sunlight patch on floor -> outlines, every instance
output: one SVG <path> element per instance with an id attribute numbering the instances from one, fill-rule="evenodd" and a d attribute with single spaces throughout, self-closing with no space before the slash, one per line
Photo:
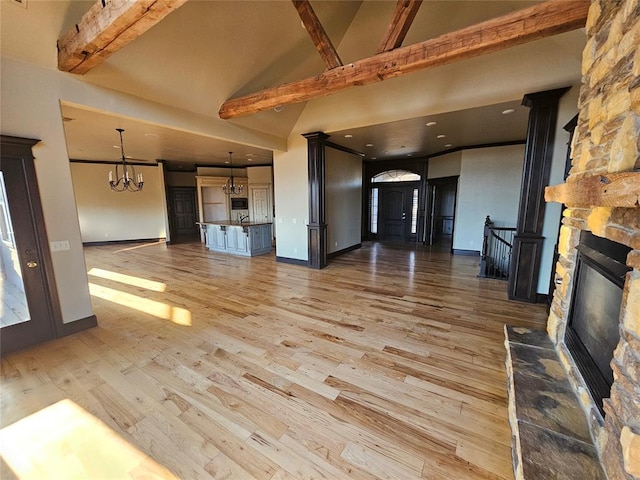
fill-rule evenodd
<path id="1" fill-rule="evenodd" d="M 117 479 L 150 478 L 162 480 L 178 479 L 173 473 L 130 444 L 98 419 L 69 399 L 65 399 L 28 416 L 0 430 L 0 455 L 15 476 L 21 480 L 68 479 Z"/>
<path id="2" fill-rule="evenodd" d="M 171 321 L 179 325 L 188 326 L 192 325 L 191 315 L 190 311 L 179 307 L 174 307 L 165 303 L 141 297 L 140 296 L 95 284 L 89 283 L 90 294 L 95 297 L 146 313 L 159 318 Z"/>
<path id="3" fill-rule="evenodd" d="M 135 276 L 128 275 L 115 272 L 98 268 L 93 268 L 89 270 L 88 275 L 97 277 L 122 283 L 133 286 L 138 287 L 157 292 L 164 292 L 166 289 L 166 284 L 161 282 L 154 281 Z"/>

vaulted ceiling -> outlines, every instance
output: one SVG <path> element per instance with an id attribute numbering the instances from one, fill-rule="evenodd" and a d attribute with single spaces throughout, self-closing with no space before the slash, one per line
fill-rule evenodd
<path id="1" fill-rule="evenodd" d="M 322 73 L 326 68 L 291 1 L 209 1 L 191 0 L 82 77 L 84 81 L 202 116 L 217 117 L 219 108 L 226 100 Z M 328 131 L 338 143 L 348 143 L 372 157 L 398 158 L 409 152 L 417 157 L 447 148 L 429 138 L 433 131 L 424 126 L 429 121 L 438 120 L 455 147 L 525 138 L 526 110 L 518 105 L 524 90 L 505 99 L 498 95 L 484 95 L 501 101 L 466 102 L 469 108 L 448 109 L 439 99 L 450 94 L 461 95 L 462 91 L 445 91 L 443 85 L 453 88 L 461 84 L 458 68 L 437 67 L 433 73 L 414 73 L 401 83 L 415 90 L 415 94 L 432 98 L 433 112 L 414 113 L 410 107 L 400 102 L 395 110 L 376 117 L 375 125 L 330 121 L 341 127 Z M 93 160 L 116 158 L 114 125 L 124 126 L 133 157 L 152 160 L 163 159 L 179 164 L 222 164 L 232 149 L 240 159 L 248 159 L 247 154 L 270 161 L 270 151 L 257 146 L 239 145 L 233 140 L 181 131 L 163 131 L 164 126 L 154 126 L 77 106 L 63 105 L 63 116 L 77 119 L 65 123 L 70 158 Z M 2 55 L 56 68 L 55 42 L 64 31 L 73 26 L 94 2 L 60 0 L 43 2 L 29 1 L 26 8 L 2 2 Z M 397 3 L 392 1 L 314 1 L 310 2 L 344 64 L 375 55 Z M 522 87 L 544 89 L 579 83 L 581 54 L 585 39 L 580 29 L 492 55 L 494 61 L 499 58 L 505 81 L 523 70 L 523 57 L 540 54 L 549 58 L 549 71 L 539 71 L 540 79 Z M 541 2 L 534 1 L 424 0 L 403 45 L 415 43 Z M 288 105 L 281 111 L 270 110 L 228 121 L 240 128 L 252 129 L 285 138 L 294 130 L 308 102 Z M 375 100 L 385 86 L 355 88 L 375 92 L 362 108 L 376 110 Z M 483 61 L 476 59 L 465 64 L 470 76 Z M 342 96 L 328 100 L 311 100 L 316 105 L 334 105 Z M 499 112 L 507 108 L 517 109 L 507 122 Z M 330 115 L 340 116 L 345 114 L 333 107 Z M 349 133 L 356 140 L 339 140 Z M 471 98 L 473 90 L 462 95 Z M 479 90 L 491 87 L 479 84 Z M 37 30 L 37 35 L 24 35 Z"/>

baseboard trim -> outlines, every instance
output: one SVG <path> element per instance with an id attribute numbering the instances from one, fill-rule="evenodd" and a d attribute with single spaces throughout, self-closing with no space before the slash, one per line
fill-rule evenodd
<path id="1" fill-rule="evenodd" d="M 360 243 L 356 244 L 341 250 L 327 254 L 327 259 L 331 259 L 361 248 L 363 244 Z"/>
<path id="2" fill-rule="evenodd" d="M 308 260 L 303 260 L 285 257 L 276 256 L 276 262 L 281 263 L 304 266 L 308 266 Z"/>
<path id="3" fill-rule="evenodd" d="M 452 253 L 455 255 L 472 256 L 480 256 L 480 251 L 472 250 L 456 249 L 452 249 Z"/>
<path id="4" fill-rule="evenodd" d="M 83 242 L 83 246 L 99 246 L 120 244 L 143 243 L 155 243 L 163 241 L 166 242 L 166 238 L 162 237 L 160 238 L 150 238 L 142 239 L 122 240 L 106 241 L 94 242 Z"/>
<path id="5" fill-rule="evenodd" d="M 74 334 L 90 328 L 97 327 L 97 318 L 94 314 L 90 316 L 71 322 L 62 324 L 57 326 L 56 330 L 57 338 L 59 338 Z"/>

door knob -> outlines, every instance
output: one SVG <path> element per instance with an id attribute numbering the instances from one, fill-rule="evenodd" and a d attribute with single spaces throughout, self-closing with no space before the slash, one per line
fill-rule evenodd
<path id="1" fill-rule="evenodd" d="M 37 267 L 38 265 L 39 264 L 35 261 L 28 261 L 26 265 L 27 265 L 27 267 L 32 269 Z"/>

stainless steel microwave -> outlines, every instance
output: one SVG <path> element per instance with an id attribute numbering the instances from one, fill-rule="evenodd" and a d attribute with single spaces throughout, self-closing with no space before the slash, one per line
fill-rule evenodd
<path id="1" fill-rule="evenodd" d="M 248 210 L 248 198 L 244 197 L 238 197 L 236 198 L 231 198 L 231 209 L 234 210 Z"/>

